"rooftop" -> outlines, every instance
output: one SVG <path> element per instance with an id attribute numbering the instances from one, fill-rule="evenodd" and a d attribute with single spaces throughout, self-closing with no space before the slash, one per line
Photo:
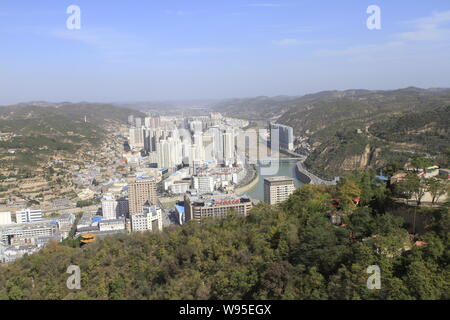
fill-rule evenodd
<path id="1" fill-rule="evenodd" d="M 265 181 L 272 182 L 289 181 L 293 181 L 293 179 L 289 177 L 283 176 L 277 176 L 273 177 L 269 177 L 264 179 Z"/>

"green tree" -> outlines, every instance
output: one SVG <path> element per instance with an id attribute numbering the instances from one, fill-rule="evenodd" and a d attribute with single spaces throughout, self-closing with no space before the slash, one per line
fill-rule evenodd
<path id="1" fill-rule="evenodd" d="M 431 194 L 432 198 L 432 204 L 434 204 L 439 201 L 440 198 L 447 193 L 448 186 L 447 185 L 444 181 L 444 180 L 434 177 L 432 177 L 426 181 L 427 189 L 427 191 Z"/>

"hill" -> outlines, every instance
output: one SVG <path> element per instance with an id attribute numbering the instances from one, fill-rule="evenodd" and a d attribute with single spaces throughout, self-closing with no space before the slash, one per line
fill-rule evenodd
<path id="1" fill-rule="evenodd" d="M 237 114 L 243 118 L 251 118 L 258 114 L 265 115 L 267 120 L 272 120 L 294 127 L 294 134 L 297 138 L 297 146 L 308 143 L 312 151 L 305 164 L 312 171 L 322 177 L 331 178 L 348 170 L 375 168 L 381 168 L 393 161 L 405 162 L 411 156 L 411 152 L 427 153 L 434 157 L 436 164 L 444 166 L 450 165 L 447 152 L 450 139 L 448 130 L 450 97 L 450 89 L 434 89 L 407 88 L 391 91 L 348 90 L 344 91 L 329 91 L 297 97 L 255 98 L 223 102 L 220 106 L 224 114 Z"/>
<path id="2" fill-rule="evenodd" d="M 449 291 L 448 244 L 449 211 L 444 209 L 433 209 L 419 214 L 433 216 L 433 220 L 418 238 L 427 242 L 425 247 L 416 247 L 408 236 L 407 226 L 404 221 L 382 208 L 386 206 L 386 189 L 373 184 L 373 177 L 364 172 L 359 176 L 350 177 L 336 188 L 304 186 L 279 207 L 259 205 L 253 209 L 248 217 L 231 216 L 224 220 L 212 220 L 203 224 L 189 223 L 179 228 L 169 229 L 159 234 L 146 233 L 109 237 L 82 248 L 70 248 L 56 244 L 33 255 L 25 257 L 6 267 L 0 267 L 0 299 L 449 299 Z M 354 191 L 362 198 L 361 206 L 345 206 L 344 225 L 336 226 L 330 223 L 329 198 L 338 194 L 342 199 L 354 196 Z M 66 288 L 67 268 L 71 265 L 79 265 L 81 272 L 81 290 L 71 291 Z M 371 265 L 381 266 L 381 290 L 369 290 L 366 285 L 368 275 L 365 270 Z"/>
<path id="3" fill-rule="evenodd" d="M 66 103 L 52 104 L 42 102 L 0 107 L 0 132 L 2 136 L 0 143 L 0 157 L 6 166 L 25 167 L 33 167 L 55 153 L 66 152 L 70 153 L 85 147 L 92 147 L 98 145 L 104 138 L 110 125 L 126 123 L 128 115 L 145 116 L 137 111 L 108 105 L 83 103 L 77 104 Z"/>

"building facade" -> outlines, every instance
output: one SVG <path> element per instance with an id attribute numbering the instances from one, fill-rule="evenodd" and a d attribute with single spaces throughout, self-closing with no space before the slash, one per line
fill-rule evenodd
<path id="1" fill-rule="evenodd" d="M 154 206 L 144 206 L 142 213 L 132 214 L 131 217 L 131 229 L 133 232 L 144 231 L 162 231 L 163 227 L 162 220 L 162 212 L 161 208 Z"/>
<path id="2" fill-rule="evenodd" d="M 185 209 L 185 217 L 186 221 L 195 221 L 200 222 L 207 218 L 225 218 L 232 210 L 240 215 L 247 216 L 253 205 L 249 198 L 241 197 L 234 195 L 223 195 L 207 197 L 193 197 L 186 194 L 184 199 Z"/>
<path id="3" fill-rule="evenodd" d="M 147 202 L 154 205 L 157 204 L 157 195 L 156 184 L 155 179 L 151 178 L 147 178 L 143 179 L 138 179 L 130 184 L 129 185 L 129 210 L 131 214 L 136 214 L 142 212 L 142 208 Z"/>
<path id="4" fill-rule="evenodd" d="M 284 201 L 288 199 L 290 195 L 294 192 L 295 188 L 293 179 L 288 177 L 270 177 L 264 179 L 264 201 L 272 205 L 277 204 Z"/>
<path id="5" fill-rule="evenodd" d="M 43 211 L 39 210 L 28 209 L 30 208 L 19 211 L 16 212 L 16 221 L 18 224 L 23 223 L 29 223 L 38 222 L 42 221 L 42 212 Z"/>
<path id="6" fill-rule="evenodd" d="M 0 212 L 0 225 L 7 225 L 12 223 L 11 214 L 11 212 Z"/>
<path id="7" fill-rule="evenodd" d="M 292 151 L 294 150 L 294 137 L 293 128 L 285 125 L 277 124 L 271 124 L 270 127 L 271 140 L 274 139 L 273 132 L 274 130 L 278 130 L 279 142 L 279 144 L 280 148 Z"/>

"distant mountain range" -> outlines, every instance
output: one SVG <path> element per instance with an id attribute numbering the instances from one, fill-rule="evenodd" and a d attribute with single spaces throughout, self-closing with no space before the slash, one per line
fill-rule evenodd
<path id="1" fill-rule="evenodd" d="M 294 133 L 299 140 L 306 141 L 311 145 L 313 150 L 306 163 L 311 170 L 324 177 L 332 177 L 347 170 L 375 168 L 381 168 L 391 161 L 405 162 L 412 152 L 423 152 L 435 157 L 436 163 L 445 166 L 449 166 L 448 151 L 450 144 L 449 130 L 450 116 L 449 110 L 450 102 L 450 89 L 423 89 L 411 87 L 403 89 L 387 91 L 354 90 L 321 92 L 300 97 L 262 97 L 228 100 L 216 105 L 214 109 L 226 115 L 248 119 L 265 119 L 294 127 Z"/>

